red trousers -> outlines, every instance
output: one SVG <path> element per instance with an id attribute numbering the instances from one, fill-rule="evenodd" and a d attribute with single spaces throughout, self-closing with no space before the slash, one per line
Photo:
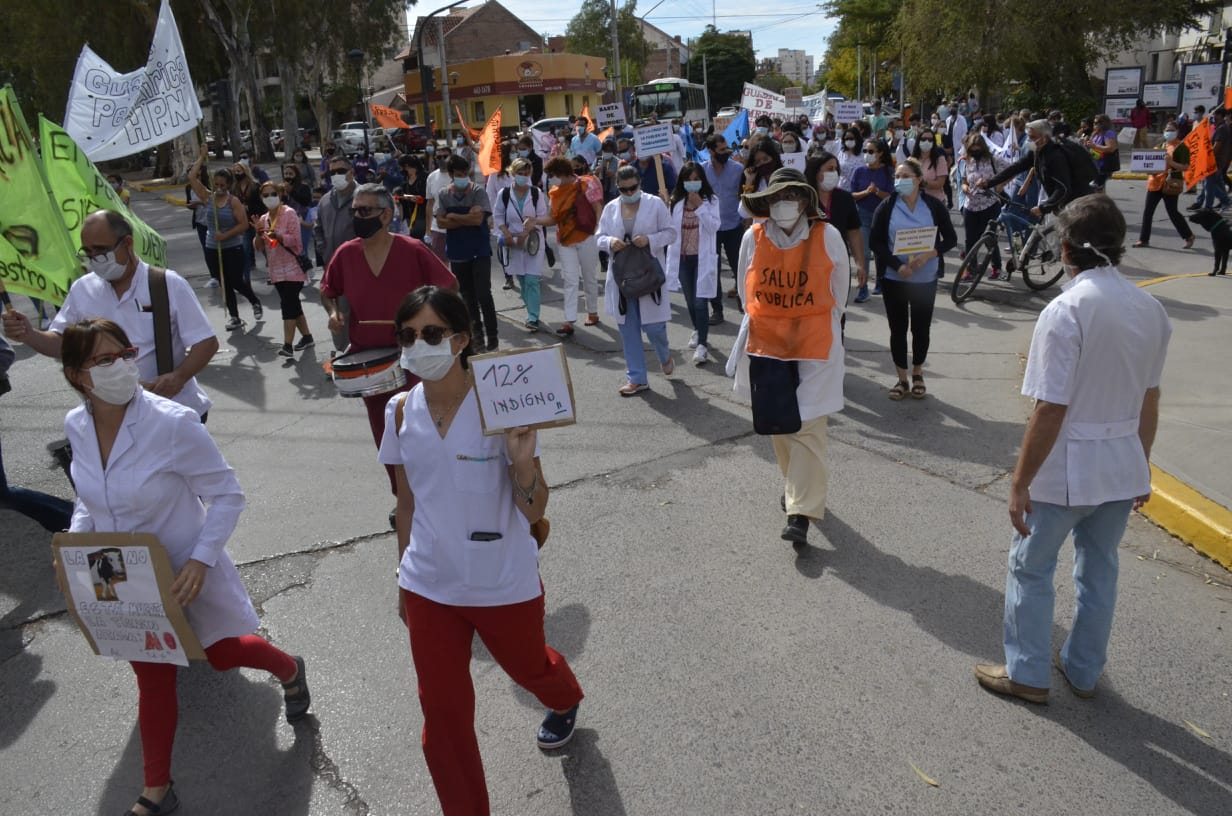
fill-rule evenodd
<path id="1" fill-rule="evenodd" d="M 176 684 L 177 666 L 173 664 L 130 662 L 136 675 L 139 692 L 139 729 L 141 736 L 145 787 L 160 787 L 169 783 L 172 750 L 178 715 Z M 288 679 L 296 673 L 297 667 L 294 658 L 256 635 L 220 640 L 204 650 L 211 666 L 220 672 L 241 666 L 265 670 L 282 680 Z"/>
<path id="2" fill-rule="evenodd" d="M 499 666 L 519 685 L 532 693 L 546 707 L 560 711 L 571 708 L 583 699 L 582 690 L 563 656 L 544 644 L 544 595 L 519 604 L 489 607 L 467 607 L 442 605 L 403 589 L 402 594 L 424 720 L 423 751 L 445 816 L 488 816 L 490 811 L 484 771 L 474 727 L 475 695 L 469 668 L 473 638 L 476 631 Z M 532 744 L 528 733 L 527 746 Z"/>
<path id="3" fill-rule="evenodd" d="M 383 437 L 385 426 L 385 411 L 389 400 L 399 393 L 410 390 L 413 386 L 419 382 L 419 378 L 405 371 L 406 383 L 396 391 L 362 398 L 364 402 L 375 443 L 379 449 Z M 385 465 L 391 487 L 391 492 L 396 496 L 396 480 L 394 466 Z"/>

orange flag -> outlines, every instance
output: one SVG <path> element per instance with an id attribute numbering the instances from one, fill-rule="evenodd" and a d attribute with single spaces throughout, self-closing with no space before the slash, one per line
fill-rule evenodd
<path id="1" fill-rule="evenodd" d="M 386 106 L 371 103 L 370 107 L 373 117 L 380 126 L 384 128 L 399 129 L 406 129 L 408 126 L 397 110 Z"/>
<path id="2" fill-rule="evenodd" d="M 608 127 L 603 131 L 598 134 L 597 138 L 602 142 L 614 135 L 614 127 Z"/>
<path id="3" fill-rule="evenodd" d="M 1225 111 L 1232 110 L 1232 87 L 1225 87 L 1224 104 L 1223 106 Z"/>
<path id="4" fill-rule="evenodd" d="M 1186 188 L 1190 188 L 1202 179 L 1217 171 L 1211 138 L 1211 130 L 1208 116 L 1195 125 L 1183 141 L 1189 152 L 1189 164 L 1184 176 Z"/>
<path id="5" fill-rule="evenodd" d="M 594 132 L 596 128 L 593 120 L 590 115 L 588 103 L 586 103 L 581 110 L 580 117 L 587 119 L 587 132 L 590 133 Z"/>
<path id="6" fill-rule="evenodd" d="M 499 106 L 477 137 L 479 146 L 477 159 L 479 168 L 485 176 L 497 173 L 502 169 L 502 160 L 500 150 L 500 136 L 502 117 L 502 112 Z"/>
<path id="7" fill-rule="evenodd" d="M 469 134 L 471 141 L 477 141 L 480 136 L 480 131 L 472 128 L 468 125 L 459 107 L 456 104 L 454 107 L 457 118 L 462 128 Z"/>

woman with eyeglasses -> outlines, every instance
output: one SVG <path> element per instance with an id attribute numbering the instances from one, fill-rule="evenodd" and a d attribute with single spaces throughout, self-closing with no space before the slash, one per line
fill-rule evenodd
<path id="1" fill-rule="evenodd" d="M 225 305 L 230 318 L 224 326 L 227 331 L 242 329 L 245 323 L 239 317 L 236 294 L 242 294 L 252 305 L 254 321 L 263 320 L 263 306 L 245 276 L 245 236 L 250 228 L 248 210 L 243 201 L 231 193 L 232 173 L 221 168 L 212 175 L 212 190 L 201 181 L 201 170 L 208 158 L 207 146 L 203 145 L 198 159 L 189 172 L 189 182 L 193 190 L 206 204 L 206 234 L 205 256 L 210 275 L 216 279 L 222 274 Z"/>
<path id="2" fill-rule="evenodd" d="M 858 303 L 866 302 L 870 295 L 868 287 L 869 263 L 876 260 L 876 276 L 872 295 L 882 294 L 881 282 L 885 270 L 879 258 L 875 259 L 870 242 L 870 232 L 874 214 L 881 202 L 889 198 L 894 189 L 892 155 L 885 141 L 870 138 L 863 142 L 863 164 L 855 169 L 852 175 L 852 195 L 856 201 L 865 247 L 865 266 L 857 270 L 858 288 L 854 301 Z"/>
<path id="3" fill-rule="evenodd" d="M 124 330 L 109 320 L 92 318 L 67 327 L 60 350 L 64 375 L 85 403 L 69 412 L 64 424 L 74 454 L 71 473 L 78 496 L 69 532 L 152 532 L 166 550 L 176 577 L 170 589 L 205 651 L 209 664 L 219 672 L 243 666 L 268 671 L 283 684 L 287 722 L 293 723 L 307 716 L 311 700 L 302 658 L 291 656 L 255 634 L 260 623 L 238 572 L 225 547 L 244 508 L 244 497 L 234 473 L 194 411 L 143 390 L 138 383 L 137 354 Z M 170 771 L 177 717 L 176 664 L 133 662 L 138 688 L 138 722 L 144 769 L 144 790 L 126 816 L 169 813 L 180 805 Z"/>
<path id="4" fill-rule="evenodd" d="M 598 247 L 610 255 L 605 285 L 605 311 L 618 322 L 626 365 L 626 382 L 617 390 L 622 397 L 629 397 L 650 389 L 642 339 L 643 330 L 650 340 L 665 377 L 675 372 L 665 326 L 671 317 L 670 299 L 663 288 L 628 300 L 621 294 L 614 275 L 618 254 L 632 247 L 649 250 L 653 258 L 666 268 L 666 249 L 678 239 L 667 208 L 660 197 L 641 191 L 641 176 L 637 166 L 625 165 L 617 171 L 618 198 L 605 206 L 598 227 Z"/>
<path id="5" fill-rule="evenodd" d="M 536 431 L 518 427 L 500 435 L 484 436 L 468 361 L 471 323 L 466 304 L 456 292 L 428 285 L 407 295 L 399 305 L 395 317 L 403 365 L 422 382 L 388 403 L 379 459 L 396 472 L 399 614 L 407 625 L 423 718 L 422 749 L 445 816 L 477 816 L 490 813 L 487 787 L 475 729 L 475 695 L 469 667 L 476 632 L 499 667 L 548 709 L 535 737 L 542 750 L 561 748 L 572 738 L 583 693 L 565 658 L 546 644 L 544 630 L 545 599 L 538 569 L 538 547 L 530 525 L 543 517 L 549 492 L 538 455 Z"/>

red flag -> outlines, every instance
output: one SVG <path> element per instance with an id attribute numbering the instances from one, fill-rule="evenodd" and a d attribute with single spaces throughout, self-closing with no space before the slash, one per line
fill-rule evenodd
<path id="1" fill-rule="evenodd" d="M 502 160 L 500 150 L 500 136 L 502 117 L 502 112 L 499 106 L 478 136 L 479 148 L 477 158 L 478 166 L 485 176 L 500 172 L 502 168 Z"/>

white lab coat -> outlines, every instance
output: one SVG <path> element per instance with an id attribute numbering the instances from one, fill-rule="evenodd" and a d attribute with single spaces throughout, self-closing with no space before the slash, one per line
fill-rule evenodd
<path id="1" fill-rule="evenodd" d="M 632 238 L 642 234 L 649 239 L 649 247 L 663 265 L 666 273 L 667 263 L 667 248 L 677 241 L 677 232 L 672 228 L 670 216 L 662 200 L 643 191 L 633 225 Z M 597 236 L 599 250 L 611 253 L 610 246 L 613 239 L 623 240 L 626 233 L 621 215 L 621 201 L 618 197 L 606 205 L 599 220 Z M 639 298 L 639 313 L 642 325 L 669 321 L 671 317 L 670 298 L 663 293 L 656 304 L 653 295 L 644 295 Z M 619 304 L 620 296 L 613 275 L 612 264 L 609 260 L 605 286 L 605 310 L 608 315 L 616 318 L 618 324 L 624 324 L 624 316 L 620 312 Z"/>
<path id="2" fill-rule="evenodd" d="M 504 194 L 500 192 L 491 200 L 493 220 L 493 233 L 496 238 L 501 237 L 501 226 L 505 227 L 514 235 L 523 235 L 525 218 L 545 218 L 548 213 L 549 198 L 547 193 L 530 186 L 527 190 L 521 218 L 518 213 L 515 193 L 512 187 L 509 188 L 509 203 L 507 208 L 504 203 Z M 508 254 L 508 264 L 504 273 L 515 276 L 542 276 L 545 266 L 545 258 L 546 236 L 542 234 L 543 227 L 533 227 L 541 232 L 541 244 L 538 252 L 535 256 L 528 255 L 524 249 L 517 247 L 506 247 Z M 538 200 L 536 207 L 534 202 L 536 195 Z"/>
<path id="3" fill-rule="evenodd" d="M 186 617 L 204 648 L 223 639 L 253 634 L 260 623 L 235 565 L 224 548 L 246 503 L 234 473 L 193 410 L 139 389 L 128 408 L 104 469 L 92 417 L 85 404 L 71 410 L 65 420 L 65 431 L 74 453 L 71 472 L 78 495 L 70 532 L 143 532 L 155 534 L 166 550 L 176 573 L 192 558 L 211 567 L 198 597 L 185 609 Z"/>
<path id="4" fill-rule="evenodd" d="M 807 421 L 843 410 L 844 403 L 845 351 L 842 338 L 842 320 L 850 285 L 850 264 L 844 238 L 833 225 L 826 224 L 824 234 L 826 251 L 833 264 L 830 288 L 834 301 L 831 317 L 832 342 L 829 360 L 800 360 L 798 364 L 799 381 L 797 399 L 801 421 Z M 751 396 L 747 350 L 750 318 L 746 311 L 726 366 L 726 374 L 735 378 L 734 391 L 746 399 Z M 773 220 L 765 220 L 764 235 L 778 247 L 784 249 L 794 246 L 808 237 L 811 225 L 806 222 L 798 225 L 791 234 L 784 233 Z M 745 231 L 739 255 L 739 268 L 747 271 L 752 261 L 755 241 L 754 230 Z M 738 274 L 736 280 L 741 303 L 746 303 L 745 274 Z"/>
<path id="5" fill-rule="evenodd" d="M 717 197 L 708 200 L 704 198 L 696 212 L 699 224 L 697 297 L 708 299 L 717 296 L 717 271 L 716 235 L 720 222 L 719 204 Z M 667 249 L 666 277 L 669 291 L 681 291 L 679 279 L 681 229 L 685 203 L 683 199 L 671 209 L 671 223 L 677 237 Z"/>

